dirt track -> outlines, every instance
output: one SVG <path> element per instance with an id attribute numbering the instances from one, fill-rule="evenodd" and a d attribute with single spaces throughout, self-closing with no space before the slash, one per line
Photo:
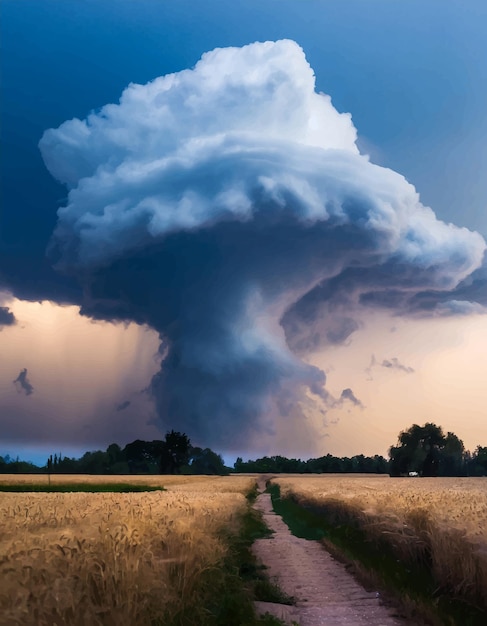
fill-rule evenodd
<path id="1" fill-rule="evenodd" d="M 269 577 L 276 582 L 283 591 L 297 601 L 295 606 L 276 605 L 267 603 L 256 603 L 260 613 L 267 611 L 287 621 L 290 625 L 293 621 L 301 626 L 371 626 L 404 626 L 405 622 L 392 614 L 392 610 L 382 604 L 377 592 L 367 592 L 338 561 L 331 556 L 318 541 L 311 541 L 293 536 L 280 516 L 273 512 L 270 494 L 262 493 L 265 488 L 265 482 L 263 478 L 258 486 L 261 492 L 256 501 L 255 508 L 263 513 L 265 524 L 275 533 L 270 538 L 257 540 L 252 547 L 259 561 L 266 566 Z"/>

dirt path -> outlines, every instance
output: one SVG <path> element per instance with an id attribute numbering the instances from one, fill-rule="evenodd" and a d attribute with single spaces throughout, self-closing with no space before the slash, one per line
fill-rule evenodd
<path id="1" fill-rule="evenodd" d="M 295 622 L 301 626 L 402 626 L 405 622 L 393 616 L 391 610 L 381 604 L 377 593 L 367 592 L 347 571 L 344 566 L 333 558 L 319 542 L 299 538 L 292 535 L 282 518 L 273 512 L 270 494 L 263 493 L 265 486 L 265 479 L 260 479 L 259 484 L 260 495 L 256 499 L 255 508 L 262 512 L 266 524 L 274 533 L 272 537 L 255 541 L 253 549 L 256 556 L 267 568 L 270 579 L 275 581 L 284 592 L 296 600 L 296 606 L 275 605 L 268 603 L 256 603 L 259 612 L 267 611 L 290 623 Z"/>

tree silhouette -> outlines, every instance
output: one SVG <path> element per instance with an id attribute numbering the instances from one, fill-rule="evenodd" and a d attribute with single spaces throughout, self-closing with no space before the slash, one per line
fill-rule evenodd
<path id="1" fill-rule="evenodd" d="M 141 440 L 135 440 L 125 446 L 123 452 L 127 463 L 131 473 L 142 473 L 147 474 L 157 472 L 158 458 L 160 455 L 160 448 L 163 443 L 162 441 L 157 441 L 149 442 Z"/>
<path id="2" fill-rule="evenodd" d="M 390 463 L 390 473 L 394 476 L 406 475 L 410 472 L 415 472 L 426 477 L 432 477 L 440 475 L 458 475 L 462 473 L 464 464 L 464 444 L 454 433 L 450 432 L 445 436 L 441 427 L 431 423 L 427 423 L 422 426 L 414 424 L 408 429 L 399 434 L 397 445 L 391 447 L 389 451 Z"/>
<path id="3" fill-rule="evenodd" d="M 198 447 L 193 447 L 191 450 L 191 460 L 190 467 L 191 473 L 212 475 L 216 474 L 221 475 L 229 473 L 225 467 L 223 459 L 220 455 L 208 448 L 203 449 Z"/>
<path id="4" fill-rule="evenodd" d="M 172 430 L 166 434 L 165 439 L 158 448 L 160 456 L 159 464 L 161 473 L 172 474 L 179 473 L 183 465 L 188 465 L 190 459 L 191 447 L 190 440 L 186 434 Z"/>

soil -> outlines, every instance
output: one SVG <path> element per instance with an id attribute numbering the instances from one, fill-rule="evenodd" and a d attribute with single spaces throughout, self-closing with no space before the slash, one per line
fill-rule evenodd
<path id="1" fill-rule="evenodd" d="M 252 546 L 258 561 L 265 565 L 270 579 L 276 583 L 283 592 L 294 599 L 295 605 L 291 606 L 262 602 L 256 602 L 257 611 L 261 614 L 267 612 L 290 624 L 294 623 L 301 626 L 404 626 L 408 623 L 403 619 L 389 606 L 384 605 L 378 592 L 366 590 L 347 570 L 344 565 L 336 560 L 328 553 L 320 542 L 299 538 L 292 535 L 282 518 L 274 513 L 270 494 L 265 493 L 265 477 L 259 480 L 259 494 L 254 507 L 263 514 L 264 521 L 273 532 L 272 537 L 256 540 Z"/>

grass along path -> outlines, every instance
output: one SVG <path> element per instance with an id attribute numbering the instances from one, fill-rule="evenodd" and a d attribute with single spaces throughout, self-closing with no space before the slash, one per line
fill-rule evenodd
<path id="1" fill-rule="evenodd" d="M 485 611 L 478 607 L 455 596 L 433 577 L 431 560 L 426 553 L 426 559 L 407 559 L 394 551 L 388 539 L 394 533 L 375 533 L 373 537 L 367 532 L 367 519 L 356 509 L 337 499 L 321 503 L 297 496 L 292 492 L 287 491 L 285 496 L 281 497 L 281 484 L 273 481 L 268 490 L 271 494 L 274 510 L 283 517 L 293 533 L 299 537 L 318 540 L 334 555 L 340 560 L 346 562 L 361 579 L 385 590 L 388 596 L 417 624 L 425 622 L 436 626 L 483 626 L 487 623 Z M 456 554 L 459 560 L 465 556 L 463 552 L 456 550 L 449 555 Z M 427 546 L 428 535 L 422 534 L 421 545 Z"/>
<path id="2" fill-rule="evenodd" d="M 260 477 L 259 482 L 259 493 L 254 506 L 263 516 L 264 523 L 273 531 L 272 537 L 255 540 L 253 550 L 258 560 L 266 566 L 269 575 L 287 596 L 294 597 L 295 606 L 272 605 L 256 606 L 262 610 L 269 610 L 289 624 L 295 623 L 301 626 L 342 626 L 346 625 L 361 626 L 403 626 L 408 622 L 393 613 L 391 609 L 383 605 L 377 593 L 366 591 L 346 569 L 344 565 L 334 559 L 317 540 L 310 540 L 294 536 L 280 516 L 274 513 L 270 494 L 265 492 L 265 477 Z"/>

